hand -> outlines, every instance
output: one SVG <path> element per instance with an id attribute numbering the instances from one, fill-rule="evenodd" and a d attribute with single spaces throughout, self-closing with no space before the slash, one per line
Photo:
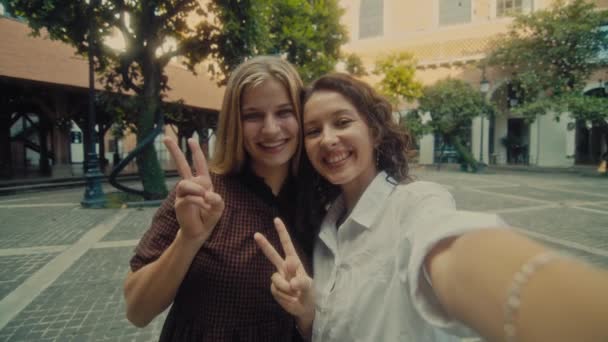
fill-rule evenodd
<path id="1" fill-rule="evenodd" d="M 295 250 L 288 232 L 281 219 L 275 218 L 274 223 L 286 256 L 284 260 L 281 256 L 261 233 L 255 233 L 254 239 L 262 251 L 275 266 L 278 271 L 271 276 L 271 292 L 276 301 L 288 312 L 298 318 L 301 329 L 307 329 L 312 327 L 312 322 L 314 318 L 314 297 L 312 285 L 312 279 L 307 273 Z"/>
<path id="2" fill-rule="evenodd" d="M 198 143 L 193 139 L 188 139 L 188 144 L 192 153 L 194 165 L 197 175 L 193 176 L 192 172 L 184 155 L 174 140 L 166 137 L 163 141 L 168 149 L 176 165 L 178 172 L 182 179 L 177 183 L 176 190 L 175 208 L 177 219 L 180 225 L 180 229 L 185 237 L 192 240 L 203 242 L 208 238 L 222 215 L 224 208 L 224 202 L 220 195 L 214 192 L 206 160 L 204 155 Z"/>

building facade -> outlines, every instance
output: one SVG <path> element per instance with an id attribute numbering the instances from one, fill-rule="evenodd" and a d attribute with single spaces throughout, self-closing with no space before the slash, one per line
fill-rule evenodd
<path id="1" fill-rule="evenodd" d="M 81 131 L 88 108 L 88 62 L 76 54 L 73 48 L 60 42 L 50 40 L 43 35 L 39 37 L 30 37 L 30 29 L 25 23 L 4 13 L 0 2 L 0 178 L 7 179 L 28 176 L 61 176 L 82 175 L 83 171 L 85 133 Z M 217 116 L 224 91 L 203 72 L 195 76 L 181 65 L 170 63 L 165 70 L 168 78 L 169 89 L 164 99 L 173 102 L 181 99 L 186 107 L 204 120 Z M 101 159 L 111 164 L 117 158 L 121 158 L 135 148 L 135 135 L 129 135 L 117 142 L 111 133 L 109 117 L 97 111 L 97 149 Z M 162 143 L 157 139 L 156 146 L 161 161 L 166 169 L 174 169 Z M 164 133 L 171 135 L 176 132 L 176 128 L 167 126 Z M 103 92 L 103 85 L 97 82 L 96 89 Z M 137 171 L 134 162 L 127 171 Z"/>
<path id="2" fill-rule="evenodd" d="M 475 63 L 485 57 L 491 46 L 491 42 L 498 34 L 505 33 L 512 21 L 511 13 L 527 13 L 546 8 L 555 0 L 432 0 L 426 1 L 404 0 L 343 0 L 342 4 L 346 11 L 342 21 L 349 28 L 350 40 L 345 49 L 360 56 L 368 70 L 373 69 L 374 62 L 378 57 L 392 52 L 405 51 L 412 53 L 418 61 L 417 78 L 425 85 L 431 85 L 441 79 L 449 77 L 465 80 L 475 87 L 480 87 L 482 73 Z M 535 165 L 539 166 L 566 167 L 579 163 L 596 163 L 602 154 L 608 150 L 604 133 L 574 121 L 564 114 L 559 122 L 550 115 L 545 115 L 530 123 L 506 110 L 491 119 L 476 118 L 472 123 L 470 142 L 471 150 L 474 156 L 486 163 Z M 508 76 L 494 70 L 488 70 L 486 77 L 490 83 L 487 99 L 498 104 L 508 101 Z M 430 135 L 422 138 L 419 144 L 419 163 L 432 164 L 438 159 L 438 139 Z M 589 94 L 604 92 L 604 82 L 608 82 L 608 70 L 599 70 L 587 81 L 585 92 Z M 595 0 L 597 8 L 608 8 L 608 0 Z M 507 143 L 516 140 L 517 144 Z M 372 76 L 370 82 L 376 81 Z"/>

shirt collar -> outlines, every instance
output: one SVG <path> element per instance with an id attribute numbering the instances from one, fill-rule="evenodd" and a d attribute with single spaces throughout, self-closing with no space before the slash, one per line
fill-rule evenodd
<path id="1" fill-rule="evenodd" d="M 384 171 L 380 171 L 368 186 L 354 208 L 350 216 L 356 222 L 368 229 L 371 229 L 371 227 L 376 218 L 384 207 L 385 201 L 392 192 L 397 184 L 398 183 Z"/>
<path id="2" fill-rule="evenodd" d="M 368 186 L 361 197 L 350 215 L 344 222 L 352 219 L 367 230 L 371 229 L 373 223 L 385 205 L 385 201 L 392 192 L 397 184 L 395 180 L 387 175 L 383 170 L 376 176 Z M 345 209 L 345 203 L 342 193 L 332 204 L 327 213 L 321 225 L 319 233 L 319 239 L 335 254 L 338 246 L 337 237 L 337 222 L 340 216 Z"/>

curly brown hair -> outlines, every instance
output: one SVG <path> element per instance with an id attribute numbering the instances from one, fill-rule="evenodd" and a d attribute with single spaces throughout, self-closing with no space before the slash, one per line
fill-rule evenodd
<path id="1" fill-rule="evenodd" d="M 315 92 L 322 91 L 330 91 L 339 93 L 354 106 L 368 125 L 376 142 L 375 152 L 378 159 L 378 169 L 386 171 L 388 175 L 398 182 L 406 181 L 409 177 L 407 153 L 411 143 L 411 137 L 408 131 L 399 125 L 394 118 L 391 104 L 382 96 L 377 93 L 370 85 L 347 74 L 339 73 L 332 73 L 321 77 L 314 81 L 305 89 L 302 100 L 302 108 Z"/>

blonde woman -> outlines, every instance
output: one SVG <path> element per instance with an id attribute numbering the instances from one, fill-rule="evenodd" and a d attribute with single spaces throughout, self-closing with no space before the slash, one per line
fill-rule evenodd
<path id="1" fill-rule="evenodd" d="M 295 69 L 287 62 L 275 57 L 256 57 L 240 65 L 230 76 L 220 113 L 214 157 L 209 168 L 197 142 L 188 140 L 196 173 L 192 172 L 183 154 L 172 139 L 165 140 L 182 179 L 158 210 L 149 229 L 141 240 L 130 263 L 131 268 L 124 285 L 128 319 L 136 326 L 144 326 L 171 305 L 160 337 L 160 341 L 290 341 L 295 335 L 293 318 L 281 308 L 267 291 L 267 280 L 275 270 L 255 245 L 253 238 L 254 232 L 263 230 L 273 244 L 278 246 L 279 238 L 272 228 L 273 217 L 280 217 L 289 223 L 293 222 L 295 210 L 292 199 L 295 189 L 294 177 L 300 151 L 301 131 L 299 127 L 301 81 Z"/>

